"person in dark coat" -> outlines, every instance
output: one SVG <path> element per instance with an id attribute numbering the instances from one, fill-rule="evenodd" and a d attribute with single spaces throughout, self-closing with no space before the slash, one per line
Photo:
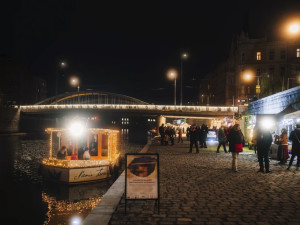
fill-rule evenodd
<path id="1" fill-rule="evenodd" d="M 162 124 L 159 128 L 159 133 L 161 137 L 161 145 L 165 144 L 164 143 L 165 129 L 164 124 Z"/>
<path id="2" fill-rule="evenodd" d="M 204 124 L 203 123 L 200 129 L 200 136 L 199 140 L 200 144 L 200 148 L 207 148 L 206 142 L 208 130 L 208 127 Z"/>
<path id="3" fill-rule="evenodd" d="M 300 124 L 297 124 L 296 127 L 296 129 L 291 132 L 289 138 L 292 142 L 292 154 L 287 170 L 289 170 L 292 164 L 295 157 L 296 155 L 297 157 L 296 170 L 299 170 L 300 162 Z"/>
<path id="4" fill-rule="evenodd" d="M 59 159 L 66 160 L 67 158 L 67 150 L 66 146 L 62 146 L 58 153 L 57 154 L 57 159 Z"/>
<path id="5" fill-rule="evenodd" d="M 225 127 L 221 126 L 218 131 L 218 138 L 219 144 L 217 148 L 217 153 L 219 153 L 219 149 L 221 145 L 223 146 L 225 153 L 227 153 L 226 146 L 226 140 L 227 138 L 225 133 L 224 128 Z"/>
<path id="6" fill-rule="evenodd" d="M 199 153 L 198 142 L 198 133 L 195 125 L 192 125 L 190 129 L 190 144 L 189 153 L 193 153 L 192 152 L 193 145 L 195 145 L 196 151 L 196 153 Z"/>
<path id="7" fill-rule="evenodd" d="M 257 147 L 258 159 L 260 168 L 258 172 L 264 172 L 264 167 L 266 173 L 270 173 L 269 166 L 269 153 L 270 147 L 272 143 L 272 136 L 269 130 L 259 130 L 257 133 Z"/>
<path id="8" fill-rule="evenodd" d="M 240 126 L 239 124 L 235 124 L 230 130 L 228 137 L 229 147 L 229 152 L 233 153 L 232 154 L 232 170 L 236 172 L 238 171 L 237 168 L 237 163 L 239 152 L 236 151 L 236 144 L 242 144 L 244 147 L 245 142 L 243 133 L 241 131 Z"/>

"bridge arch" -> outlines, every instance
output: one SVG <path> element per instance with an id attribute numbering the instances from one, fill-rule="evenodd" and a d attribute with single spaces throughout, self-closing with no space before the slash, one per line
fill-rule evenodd
<path id="1" fill-rule="evenodd" d="M 48 98 L 36 103 L 35 105 L 57 105 L 80 104 L 122 104 L 143 105 L 148 105 L 149 103 L 143 101 L 129 96 L 113 93 L 108 92 L 90 91 L 82 91 L 78 92 L 69 92 Z"/>

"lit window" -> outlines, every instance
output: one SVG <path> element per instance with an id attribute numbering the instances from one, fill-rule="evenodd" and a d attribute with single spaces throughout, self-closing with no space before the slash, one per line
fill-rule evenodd
<path id="1" fill-rule="evenodd" d="M 260 61 L 261 59 L 261 52 L 257 52 L 257 61 Z"/>
<path id="2" fill-rule="evenodd" d="M 296 56 L 297 58 L 300 57 L 300 49 L 298 48 L 296 52 Z"/>

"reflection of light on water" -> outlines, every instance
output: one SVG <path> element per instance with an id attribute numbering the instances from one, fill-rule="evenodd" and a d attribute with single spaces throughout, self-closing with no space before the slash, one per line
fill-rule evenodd
<path id="1" fill-rule="evenodd" d="M 71 220 L 71 225 L 73 225 L 80 224 L 82 220 L 81 219 L 80 217 L 73 217 Z"/>
<path id="2" fill-rule="evenodd" d="M 68 221 L 68 217 L 75 215 L 83 215 L 84 217 L 88 215 L 93 208 L 100 202 L 101 198 L 92 198 L 87 200 L 83 200 L 75 202 L 69 201 L 60 200 L 56 200 L 56 198 L 52 197 L 51 197 L 44 192 L 42 192 L 42 201 L 48 204 L 48 210 L 47 214 L 48 220 L 43 224 L 58 224 L 58 222 L 64 221 Z M 81 218 L 77 216 L 72 218 L 71 219 L 71 224 L 80 224 Z M 61 217 L 67 218 L 63 220 L 62 220 Z"/>

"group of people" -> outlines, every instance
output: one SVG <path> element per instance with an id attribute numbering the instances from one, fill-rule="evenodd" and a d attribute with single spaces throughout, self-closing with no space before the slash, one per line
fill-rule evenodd
<path id="1" fill-rule="evenodd" d="M 218 136 L 219 144 L 217 148 L 217 153 L 219 153 L 220 146 L 223 146 L 225 153 L 227 153 L 226 144 L 229 143 L 229 150 L 232 154 L 232 170 L 236 172 L 238 171 L 238 159 L 239 153 L 243 151 L 243 147 L 245 144 L 245 139 L 239 124 L 235 124 L 235 125 L 226 130 L 224 126 L 221 126 L 218 131 Z M 254 140 L 256 144 L 258 160 L 259 164 L 259 168 L 258 172 L 265 173 L 270 173 L 269 154 L 270 148 L 272 144 L 273 140 L 272 135 L 269 130 L 268 130 L 261 127 L 255 131 Z M 289 138 L 292 142 L 292 155 L 287 169 L 289 170 L 296 156 L 297 156 L 297 162 L 296 166 L 298 171 L 300 164 L 300 124 L 297 124 L 295 130 L 293 130 L 289 136 Z M 281 150 L 279 151 L 280 159 L 283 163 L 286 162 L 289 157 L 288 149 L 287 134 L 286 129 L 282 129 L 281 134 L 279 137 L 280 144 L 279 147 Z M 191 126 L 190 137 L 190 146 L 189 153 L 192 153 L 192 148 L 195 144 L 196 153 L 200 153 L 199 152 L 197 141 L 197 132 L 196 126 Z"/>
<path id="2" fill-rule="evenodd" d="M 174 145 L 176 136 L 176 132 L 178 135 L 178 143 L 183 143 L 183 141 L 182 134 L 183 136 L 183 131 L 180 127 L 176 130 L 175 131 L 175 127 L 169 126 L 164 126 L 164 124 L 162 124 L 159 128 L 159 132 L 161 139 L 161 145 L 168 145 L 168 144 L 170 140 L 171 145 Z"/>
<path id="3" fill-rule="evenodd" d="M 90 156 L 89 149 L 88 147 L 83 148 L 83 147 L 78 150 L 78 152 L 77 157 L 73 157 L 72 155 L 71 159 L 86 160 L 90 160 Z M 62 146 L 58 152 L 57 155 L 57 159 L 64 160 L 68 159 L 67 158 L 67 150 L 66 146 Z"/>
<path id="4" fill-rule="evenodd" d="M 198 146 L 198 140 L 199 142 L 200 148 L 207 148 L 206 142 L 208 130 L 208 126 L 205 124 L 200 125 L 202 126 L 197 126 L 194 124 L 188 128 L 187 129 L 187 140 L 192 139 L 193 142 L 197 141 L 196 149 Z"/>
<path id="5" fill-rule="evenodd" d="M 289 157 L 288 146 L 288 139 L 292 141 L 292 155 L 288 165 L 287 170 L 290 169 L 295 157 L 297 156 L 297 161 L 296 165 L 298 171 L 300 163 L 300 124 L 297 124 L 295 129 L 291 132 L 288 138 L 287 134 L 287 130 L 283 128 L 281 132 L 280 136 L 275 136 L 274 143 L 278 145 L 277 159 L 282 163 L 286 163 Z M 266 173 L 270 172 L 269 167 L 269 152 L 273 139 L 270 131 L 261 128 L 256 131 L 254 135 L 254 141 L 256 144 L 259 163 L 260 168 L 258 172 L 266 172 Z"/>

